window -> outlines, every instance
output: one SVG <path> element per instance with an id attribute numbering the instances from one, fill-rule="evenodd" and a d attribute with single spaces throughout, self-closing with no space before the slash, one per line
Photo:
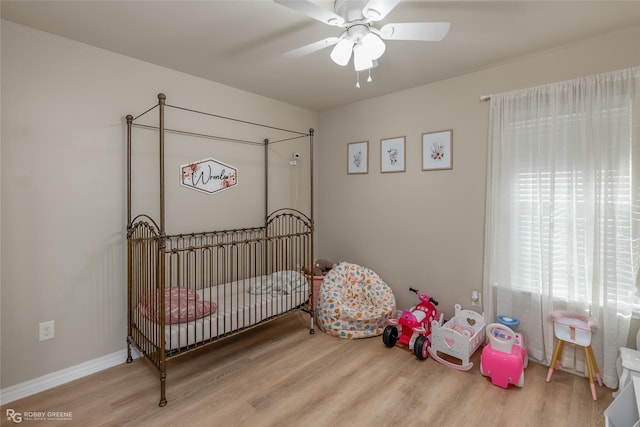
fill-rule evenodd
<path id="1" fill-rule="evenodd" d="M 606 350 L 626 344 L 636 292 L 640 251 L 640 67 L 603 74 L 491 96 L 489 136 L 484 287 L 485 314 L 490 318 L 499 314 L 514 315 L 521 320 L 520 329 L 528 338 L 530 356 L 542 362 L 551 361 L 554 337 L 546 319 L 553 310 L 567 310 L 589 314 L 600 323 L 600 332 L 593 337 L 592 346 L 602 370 L 604 383 L 614 388 L 618 380 L 615 374 L 616 353 Z M 569 356 L 562 361 L 565 368 L 581 369 L 579 356 L 572 361 Z"/>
<path id="2" fill-rule="evenodd" d="M 632 238 L 631 222 L 632 208 L 631 164 L 627 163 L 616 169 L 598 169 L 589 179 L 585 178 L 585 170 L 595 165 L 586 164 L 575 166 L 581 161 L 555 151 L 548 156 L 554 160 L 547 166 L 540 159 L 525 161 L 523 166 L 516 170 L 512 193 L 515 201 L 513 223 L 513 246 L 518 253 L 512 277 L 514 289 L 541 294 L 547 292 L 557 301 L 583 301 L 589 306 L 602 304 L 602 298 L 621 298 L 620 293 L 592 293 L 593 268 L 607 270 L 607 281 L 619 280 L 617 264 L 626 258 L 631 263 L 632 255 L 630 242 Z M 579 144 L 580 135 L 574 133 L 572 124 L 583 119 L 583 114 L 572 114 L 514 123 L 512 127 L 513 144 L 521 151 L 529 153 L 532 136 L 549 134 L 555 126 L 555 133 L 562 136 L 563 145 Z M 631 107 L 616 107 L 611 114 L 611 122 L 631 123 Z M 601 247 L 603 266 L 594 266 L 591 253 L 598 241 L 607 242 Z M 636 289 L 631 277 L 627 277 L 623 300 L 632 301 L 635 297 Z M 608 215 L 604 225 L 594 230 L 595 217 L 601 214 Z M 628 132 L 617 132 L 618 137 L 630 141 L 631 133 L 628 127 Z M 548 290 L 543 289 L 542 275 L 548 276 Z M 600 239 L 606 234 L 613 234 L 615 239 Z M 601 197 L 600 203 L 593 203 L 593 197 Z M 600 212 L 591 212 L 596 204 Z M 560 148 L 569 154 L 572 149 Z M 558 165 L 558 161 L 567 163 Z"/>

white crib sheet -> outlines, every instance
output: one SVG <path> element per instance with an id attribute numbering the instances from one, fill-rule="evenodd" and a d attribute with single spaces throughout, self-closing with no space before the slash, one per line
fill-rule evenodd
<path id="1" fill-rule="evenodd" d="M 204 300 L 215 301 L 217 305 L 216 313 L 193 321 L 174 324 L 165 325 L 165 350 L 172 350 L 188 346 L 246 327 L 254 325 L 263 320 L 287 311 L 303 304 L 309 298 L 309 285 L 306 279 L 301 282 L 302 286 L 291 289 L 286 293 L 275 291 L 271 293 L 250 293 L 249 291 L 255 292 L 256 286 L 271 276 L 260 277 L 236 281 L 196 291 L 200 298 Z M 139 320 L 139 327 L 144 331 L 153 331 L 158 325 L 145 317 L 136 309 L 134 318 Z"/>

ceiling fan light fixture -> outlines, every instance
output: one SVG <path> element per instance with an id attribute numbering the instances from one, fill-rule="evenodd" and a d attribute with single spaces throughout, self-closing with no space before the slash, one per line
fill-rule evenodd
<path id="1" fill-rule="evenodd" d="M 354 46 L 353 50 L 354 54 L 354 65 L 355 71 L 361 71 L 366 70 L 373 67 L 373 62 L 372 58 L 368 54 L 368 53 L 361 43 L 359 43 Z"/>
<path id="2" fill-rule="evenodd" d="M 380 58 L 385 51 L 386 46 L 382 39 L 371 31 L 362 38 L 361 43 L 363 47 L 366 51 L 369 57 L 373 60 Z"/>
<path id="3" fill-rule="evenodd" d="M 352 52 L 354 45 L 353 41 L 349 38 L 342 38 L 335 46 L 330 55 L 331 59 L 337 64 L 343 66 L 347 65 L 351 57 Z"/>

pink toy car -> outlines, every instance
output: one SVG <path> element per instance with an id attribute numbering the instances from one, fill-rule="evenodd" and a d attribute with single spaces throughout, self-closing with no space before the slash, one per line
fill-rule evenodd
<path id="1" fill-rule="evenodd" d="M 428 356 L 428 350 L 430 345 L 431 325 L 432 320 L 437 320 L 441 325 L 443 316 L 438 314 L 436 307 L 439 303 L 429 296 L 421 293 L 417 289 L 409 288 L 409 290 L 417 294 L 421 302 L 409 310 L 404 310 L 401 314 L 399 319 L 389 319 L 382 336 L 383 342 L 387 347 L 394 347 L 397 341 L 406 346 L 413 351 L 416 356 L 419 360 L 425 360 Z M 399 335 L 399 329 L 402 331 Z"/>
<path id="2" fill-rule="evenodd" d="M 510 383 L 519 387 L 523 387 L 524 383 L 524 370 L 527 366 L 528 362 L 528 352 L 522 335 L 515 332 L 507 326 L 497 323 L 491 323 L 486 328 L 486 334 L 489 338 L 489 342 L 482 351 L 480 362 L 480 370 L 483 375 L 490 377 L 493 384 L 506 389 Z"/>

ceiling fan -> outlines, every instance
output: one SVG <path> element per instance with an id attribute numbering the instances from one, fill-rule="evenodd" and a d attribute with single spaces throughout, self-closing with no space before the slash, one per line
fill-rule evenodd
<path id="1" fill-rule="evenodd" d="M 330 46 L 334 46 L 330 56 L 335 63 L 342 66 L 347 66 L 353 54 L 354 67 L 357 72 L 371 69 L 377 66 L 377 61 L 382 55 L 386 48 L 384 40 L 439 41 L 443 39 L 449 31 L 450 22 L 387 23 L 379 28 L 373 24 L 382 20 L 396 7 L 400 0 L 335 0 L 333 12 L 307 0 L 290 1 L 284 0 L 274 0 L 275 2 L 326 24 L 345 29 L 340 35 L 326 38 L 290 51 L 285 54 L 290 57 L 299 57 L 310 54 Z"/>

